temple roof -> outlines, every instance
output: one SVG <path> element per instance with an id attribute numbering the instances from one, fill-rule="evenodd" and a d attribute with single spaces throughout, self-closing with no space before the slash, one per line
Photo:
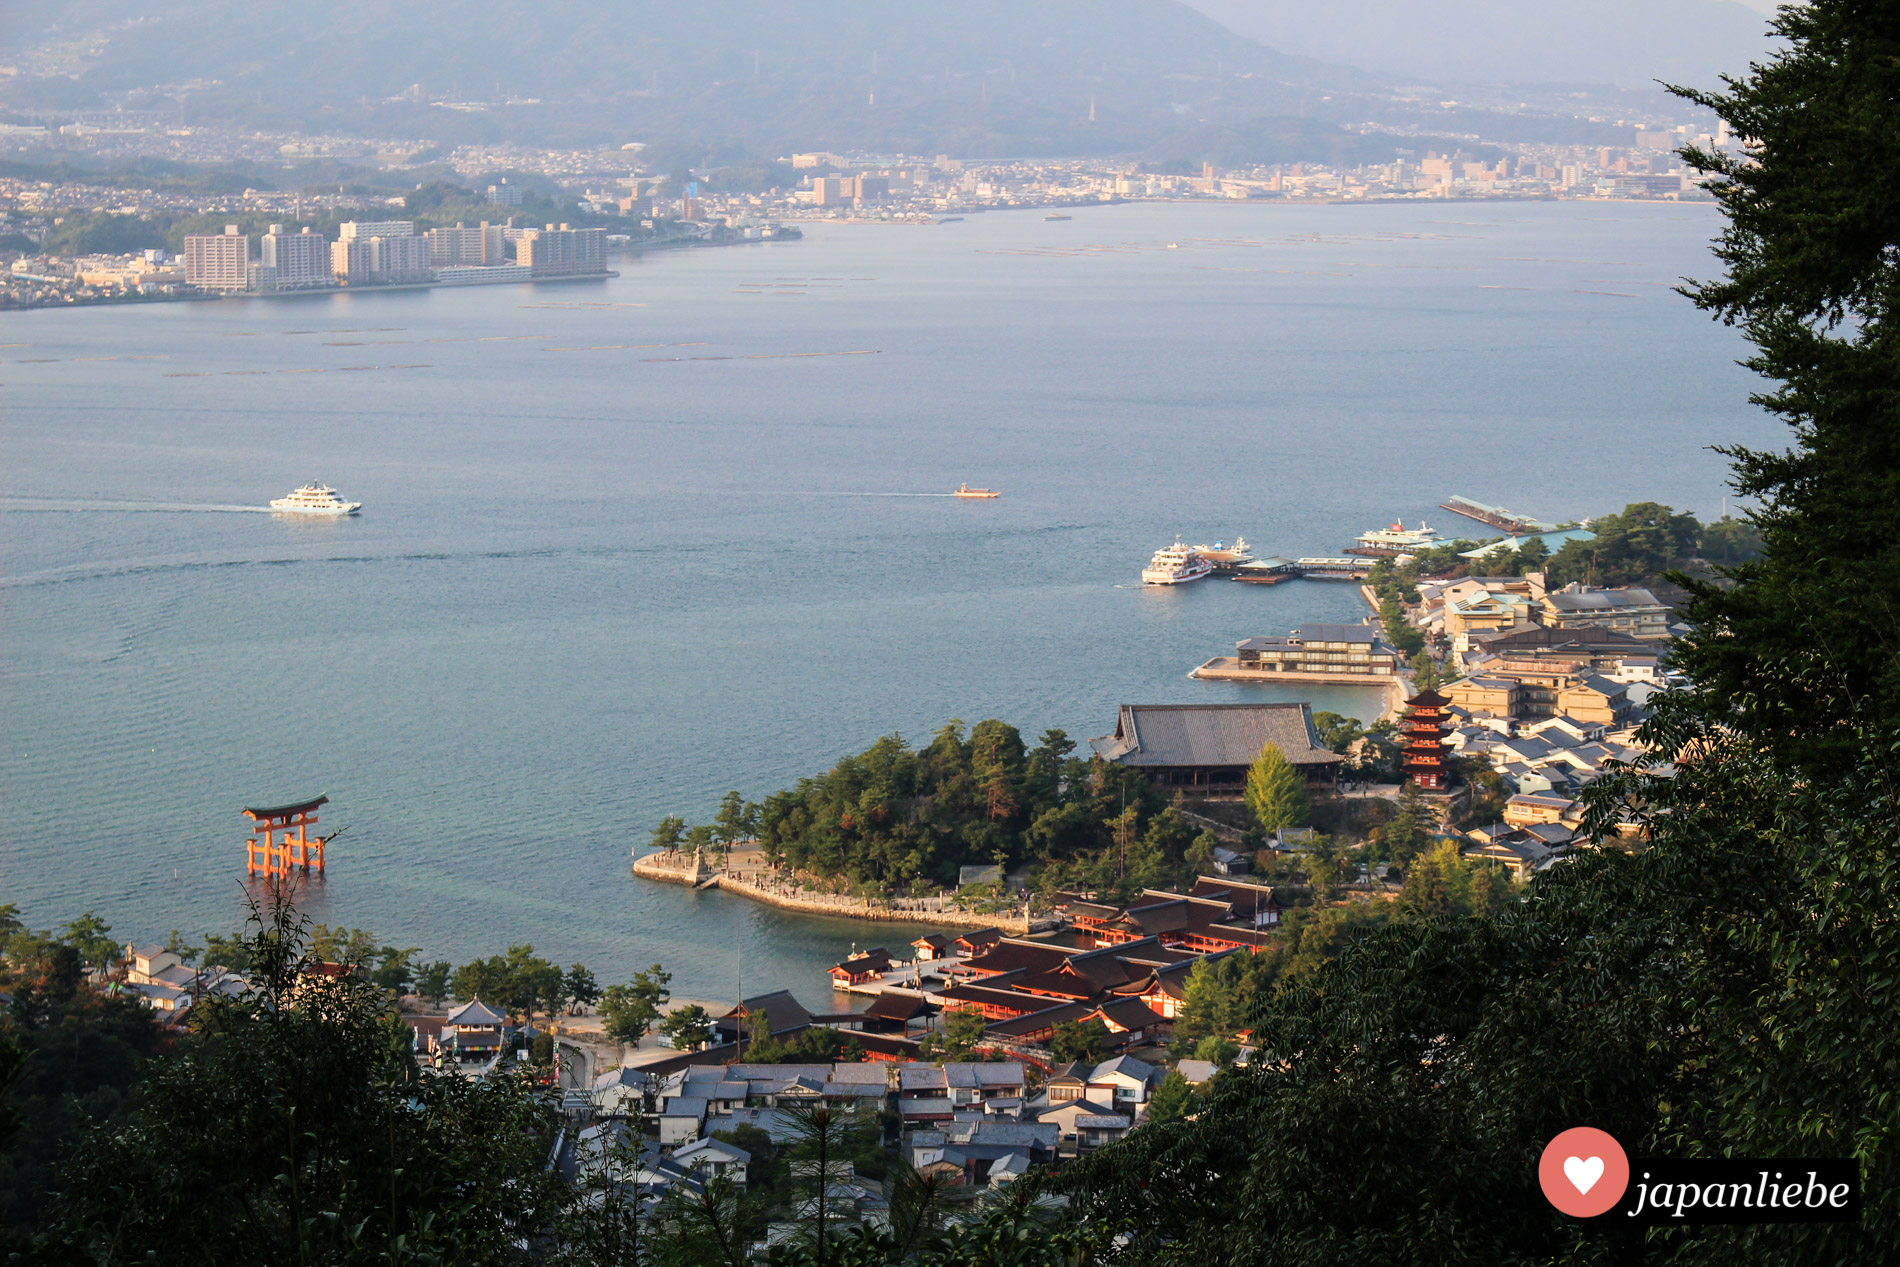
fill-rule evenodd
<path id="1" fill-rule="evenodd" d="M 1122 705 L 1115 734 L 1092 740 L 1091 745 L 1102 758 L 1135 767 L 1229 766 L 1249 766 L 1267 744 L 1277 745 L 1291 765 L 1335 765 L 1344 759 L 1321 746 L 1311 724 L 1310 706 L 1304 703 L 1273 704 L 1161 705 Z"/>

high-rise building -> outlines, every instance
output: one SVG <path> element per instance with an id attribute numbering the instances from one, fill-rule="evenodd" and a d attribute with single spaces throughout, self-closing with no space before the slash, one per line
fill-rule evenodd
<path id="1" fill-rule="evenodd" d="M 485 221 L 472 228 L 458 222 L 455 226 L 432 229 L 422 235 L 428 243 L 430 263 L 435 267 L 450 267 L 498 265 L 504 262 L 504 243 L 502 227 Z"/>
<path id="2" fill-rule="evenodd" d="M 488 202 L 501 205 L 518 206 L 522 203 L 522 190 L 520 186 L 511 185 L 504 179 L 498 184 L 488 186 L 486 193 Z"/>
<path id="3" fill-rule="evenodd" d="M 381 237 L 386 238 L 414 236 L 414 221 L 384 221 L 380 222 L 345 222 L 339 228 L 340 239 L 346 241 L 357 238 Z"/>
<path id="4" fill-rule="evenodd" d="M 187 235 L 185 239 L 185 279 L 188 284 L 210 290 L 243 291 L 249 283 L 248 270 L 249 236 L 240 234 L 236 225 L 226 225 L 222 235 Z"/>
<path id="5" fill-rule="evenodd" d="M 568 224 L 549 225 L 544 230 L 528 230 L 517 240 L 517 263 L 531 267 L 533 277 L 543 277 L 597 273 L 605 270 L 604 259 L 605 230 L 601 229 L 572 229 Z"/>
<path id="6" fill-rule="evenodd" d="M 429 280 L 431 274 L 428 241 L 412 235 L 362 237 L 353 235 L 342 238 L 331 246 L 332 269 L 337 280 L 345 285 L 386 284 Z"/>
<path id="7" fill-rule="evenodd" d="M 260 263 L 265 269 L 274 270 L 274 287 L 279 290 L 300 289 L 334 285 L 330 245 L 321 235 L 314 233 L 307 227 L 297 234 L 285 234 L 281 225 L 273 224 L 260 241 Z"/>

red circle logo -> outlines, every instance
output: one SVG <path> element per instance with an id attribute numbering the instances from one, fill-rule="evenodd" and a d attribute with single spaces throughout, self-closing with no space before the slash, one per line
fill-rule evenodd
<path id="1" fill-rule="evenodd" d="M 1629 1161 L 1621 1145 L 1608 1133 L 1594 1128 L 1580 1127 L 1565 1130 L 1548 1143 L 1542 1154 L 1537 1175 L 1546 1198 L 1560 1211 L 1576 1218 L 1591 1218 L 1609 1211 L 1620 1201 L 1626 1191 L 1630 1175 Z"/>

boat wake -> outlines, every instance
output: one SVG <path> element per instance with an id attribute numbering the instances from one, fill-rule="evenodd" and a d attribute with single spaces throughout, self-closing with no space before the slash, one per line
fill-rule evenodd
<path id="1" fill-rule="evenodd" d="M 96 512 L 144 513 L 271 513 L 269 506 L 153 502 L 88 501 L 8 497 L 0 497 L 0 511 L 17 512 L 79 513 Z"/>

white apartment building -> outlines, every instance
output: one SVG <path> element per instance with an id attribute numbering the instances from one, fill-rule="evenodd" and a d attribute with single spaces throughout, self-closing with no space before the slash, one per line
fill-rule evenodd
<path id="1" fill-rule="evenodd" d="M 332 270 L 337 281 L 347 285 L 385 284 L 429 280 L 431 273 L 428 242 L 423 238 L 407 235 L 366 237 L 350 235 L 331 245 Z"/>
<path id="2" fill-rule="evenodd" d="M 329 286 L 334 284 L 330 243 L 307 227 L 297 234 L 285 234 L 281 225 L 273 224 L 260 241 L 260 264 L 272 273 L 275 288 L 281 290 Z"/>
<path id="3" fill-rule="evenodd" d="M 604 254 L 605 230 L 596 228 L 575 230 L 563 223 L 558 229 L 552 224 L 541 230 L 526 230 L 517 241 L 517 263 L 531 268 L 533 276 L 542 277 L 596 273 L 605 271 Z"/>
<path id="4" fill-rule="evenodd" d="M 240 234 L 236 225 L 226 225 L 222 235 L 187 235 L 185 239 L 185 279 L 188 284 L 210 290 L 243 291 L 248 285 L 249 236 Z"/>
<path id="5" fill-rule="evenodd" d="M 459 223 L 452 228 L 434 228 L 421 235 L 428 241 L 430 261 L 434 267 L 493 266 L 505 263 L 503 227 L 482 221 L 479 226 L 471 228 Z"/>
<path id="6" fill-rule="evenodd" d="M 390 238 L 414 236 L 414 222 L 406 221 L 356 222 L 345 222 L 339 227 L 340 239 L 346 241 L 353 239 L 377 237 Z"/>

